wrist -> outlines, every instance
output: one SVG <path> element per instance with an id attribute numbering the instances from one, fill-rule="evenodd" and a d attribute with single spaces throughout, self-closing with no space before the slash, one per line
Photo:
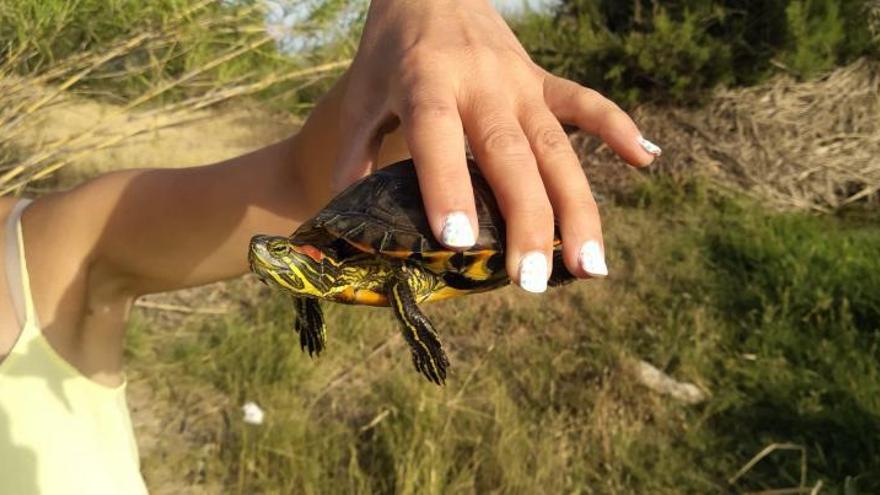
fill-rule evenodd
<path id="1" fill-rule="evenodd" d="M 303 205 L 308 211 L 315 212 L 322 208 L 332 197 L 332 182 L 334 166 L 342 143 L 339 131 L 339 120 L 341 116 L 341 103 L 347 81 L 347 72 L 336 83 L 321 99 L 309 115 L 305 123 L 298 133 L 291 137 L 286 145 L 288 180 L 296 184 L 296 188 L 301 192 Z"/>

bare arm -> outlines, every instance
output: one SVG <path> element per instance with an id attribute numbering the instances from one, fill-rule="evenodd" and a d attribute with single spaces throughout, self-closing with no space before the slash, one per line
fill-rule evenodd
<path id="1" fill-rule="evenodd" d="M 66 288 L 104 300 L 197 285 L 236 276 L 247 271 L 246 245 L 254 233 L 288 234 L 328 201 L 333 183 L 344 186 L 376 164 L 374 145 L 396 122 L 414 153 L 426 208 L 436 235 L 441 239 L 447 214 L 465 212 L 471 230 L 475 224 L 472 193 L 464 164 L 464 133 L 471 137 L 470 143 L 508 222 L 508 272 L 518 281 L 518 265 L 525 254 L 543 254 L 544 270 L 533 270 L 528 290 L 541 291 L 546 284 L 555 214 L 560 224 L 567 268 L 580 277 L 605 275 L 598 215 L 586 178 L 556 118 L 600 135 L 633 165 L 650 163 L 653 154 L 641 143 L 636 125 L 610 101 L 573 83 L 548 74 L 532 63 L 502 20 L 486 1 L 474 6 L 450 0 L 438 4 L 403 0 L 375 0 L 358 56 L 349 71 L 315 109 L 301 132 L 291 139 L 226 162 L 192 169 L 128 171 L 108 174 L 71 191 L 43 198 L 26 213 L 26 234 L 38 292 L 50 292 L 49 307 L 62 301 Z M 449 40 L 437 26 L 458 26 Z M 527 82 L 497 86 L 498 80 Z M 453 9 L 441 16 L 438 9 Z M 454 242 L 457 250 L 467 245 Z"/>
<path id="2" fill-rule="evenodd" d="M 251 236 L 258 233 L 288 234 L 321 207 L 330 197 L 330 178 L 338 142 L 338 88 L 344 80 L 327 95 L 313 112 L 304 128 L 296 136 L 246 155 L 216 164 L 186 169 L 131 170 L 107 174 L 67 192 L 42 198 L 28 212 L 26 237 L 36 276 L 45 280 L 36 286 L 50 289 L 65 285 L 63 278 L 86 278 L 90 291 L 101 289 L 130 296 L 203 284 L 236 276 L 247 271 L 247 245 Z"/>

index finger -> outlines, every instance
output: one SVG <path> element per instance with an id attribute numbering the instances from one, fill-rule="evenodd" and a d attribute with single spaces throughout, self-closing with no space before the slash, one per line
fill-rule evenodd
<path id="1" fill-rule="evenodd" d="M 633 166 L 648 166 L 661 154 L 661 148 L 643 137 L 634 121 L 613 102 L 595 91 L 563 78 L 551 75 L 545 79 L 544 94 L 546 102 L 551 112 L 562 122 L 575 125 L 586 132 L 599 136 L 605 142 L 619 155 Z"/>
<path id="2" fill-rule="evenodd" d="M 415 86 L 409 90 L 397 109 L 404 135 L 416 166 L 419 184 L 426 212 L 435 237 L 446 246 L 453 249 L 465 249 L 474 245 L 479 231 L 474 228 L 478 225 L 472 188 L 466 162 L 463 128 L 455 96 L 450 86 L 434 82 Z"/>

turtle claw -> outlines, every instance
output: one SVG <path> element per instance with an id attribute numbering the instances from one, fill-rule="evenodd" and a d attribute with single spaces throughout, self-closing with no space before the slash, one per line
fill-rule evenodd
<path id="1" fill-rule="evenodd" d="M 300 337 L 300 345 L 301 351 L 308 352 L 309 356 L 319 356 L 324 347 L 323 343 L 318 335 L 306 328 L 297 321 L 297 331 Z"/>
<path id="2" fill-rule="evenodd" d="M 438 385 L 444 385 L 446 379 L 449 362 L 444 352 L 437 341 L 436 346 L 431 346 L 433 352 L 425 352 L 424 348 L 413 349 L 412 356 L 413 363 L 417 371 L 422 374 L 430 381 Z"/>
<path id="3" fill-rule="evenodd" d="M 294 326 L 300 338 L 300 346 L 303 353 L 307 350 L 310 357 L 319 355 L 326 345 L 326 335 L 323 317 L 319 304 L 316 300 L 304 298 L 295 298 L 296 314 Z"/>

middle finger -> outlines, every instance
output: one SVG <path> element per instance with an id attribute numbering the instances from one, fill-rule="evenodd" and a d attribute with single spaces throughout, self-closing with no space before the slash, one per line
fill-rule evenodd
<path id="1" fill-rule="evenodd" d="M 497 95 L 482 93 L 469 101 L 460 109 L 465 132 L 481 170 L 492 189 L 506 224 L 506 269 L 512 280 L 526 290 L 532 292 L 544 292 L 550 272 L 554 225 L 552 208 L 543 184 L 532 150 L 509 101 Z"/>

